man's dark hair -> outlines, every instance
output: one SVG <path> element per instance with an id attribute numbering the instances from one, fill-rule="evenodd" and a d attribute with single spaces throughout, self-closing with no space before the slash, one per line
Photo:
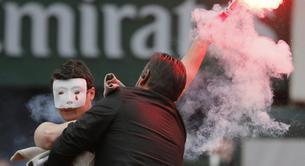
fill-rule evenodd
<path id="1" fill-rule="evenodd" d="M 94 79 L 92 74 L 90 70 L 84 62 L 80 60 L 79 60 L 70 59 L 65 62 L 58 68 L 54 70 L 53 74 L 52 75 L 51 82 L 52 84 L 54 80 L 66 80 L 76 78 L 82 78 L 86 80 L 87 85 L 87 89 L 89 89 L 93 87 L 94 85 Z"/>
<path id="2" fill-rule="evenodd" d="M 145 67 L 141 75 L 145 74 L 146 71 L 149 70 L 149 74 L 150 76 L 147 82 L 148 87 L 153 91 L 154 91 L 160 94 L 169 98 L 173 101 L 175 101 L 178 99 L 182 92 L 185 87 L 186 81 L 186 71 L 184 66 L 182 62 L 179 60 L 165 53 L 154 53 Z"/>

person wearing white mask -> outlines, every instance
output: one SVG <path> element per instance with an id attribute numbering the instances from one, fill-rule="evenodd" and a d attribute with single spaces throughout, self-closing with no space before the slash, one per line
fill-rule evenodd
<path id="1" fill-rule="evenodd" d="M 95 96 L 95 88 L 93 83 L 94 79 L 89 69 L 83 61 L 77 60 L 69 59 L 53 72 L 52 77 L 52 87 L 54 99 L 54 104 L 62 118 L 67 122 L 62 124 L 57 124 L 50 122 L 45 122 L 38 126 L 35 132 L 34 139 L 35 143 L 37 147 L 32 147 L 24 149 L 17 151 L 11 159 L 13 161 L 17 160 L 26 159 L 30 160 L 26 165 L 37 165 L 35 166 L 43 165 L 46 160 L 47 160 L 49 152 L 48 149 L 50 149 L 54 141 L 62 132 L 66 128 L 69 123 L 74 121 L 78 119 L 87 111 L 92 107 L 92 103 Z M 89 152 L 85 152 L 76 159 L 74 165 L 92 165 L 94 155 Z"/>

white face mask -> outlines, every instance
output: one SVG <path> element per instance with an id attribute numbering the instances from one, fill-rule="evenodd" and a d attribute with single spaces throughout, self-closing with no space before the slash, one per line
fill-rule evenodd
<path id="1" fill-rule="evenodd" d="M 87 88 L 87 84 L 85 79 L 79 78 L 72 78 L 74 79 L 62 80 L 54 80 L 53 85 L 53 92 L 55 107 L 60 109 L 73 108 L 78 108 L 84 105 L 85 105 L 86 100 Z"/>

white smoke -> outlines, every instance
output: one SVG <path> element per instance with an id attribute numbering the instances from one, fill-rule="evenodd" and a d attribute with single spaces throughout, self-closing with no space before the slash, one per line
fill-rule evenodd
<path id="1" fill-rule="evenodd" d="M 26 106 L 30 110 L 32 119 L 36 121 L 37 122 L 47 121 L 59 123 L 64 121 L 59 114 L 57 110 L 54 105 L 53 96 L 50 94 L 46 94 L 48 95 L 42 94 L 44 95 L 39 95 L 32 97 L 29 101 Z"/>
<path id="2" fill-rule="evenodd" d="M 197 27 L 197 37 L 210 41 L 209 59 L 214 62 L 212 66 L 206 68 L 204 73 L 195 80 L 194 85 L 187 93 L 184 98 L 180 103 L 183 117 L 186 121 L 186 125 L 188 132 L 188 138 L 186 146 L 186 157 L 196 157 L 204 152 L 209 151 L 218 146 L 219 140 L 226 138 L 232 139 L 244 137 L 255 137 L 261 135 L 278 136 L 288 131 L 289 125 L 283 123 L 277 122 L 267 114 L 272 104 L 273 93 L 271 85 L 271 78 L 280 78 L 291 73 L 293 69 L 290 48 L 286 42 L 280 40 L 276 42 L 266 37 L 258 35 L 254 27 L 253 15 L 246 9 L 239 7 L 229 13 L 228 17 L 220 17 L 219 13 L 224 10 L 217 4 L 212 10 L 195 9 L 193 13 L 193 18 Z"/>

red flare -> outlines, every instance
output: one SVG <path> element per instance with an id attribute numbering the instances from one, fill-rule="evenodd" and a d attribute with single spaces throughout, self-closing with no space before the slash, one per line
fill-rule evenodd
<path id="1" fill-rule="evenodd" d="M 283 3 L 283 0 L 237 0 L 241 2 L 239 3 L 242 3 L 246 5 L 251 9 L 256 10 L 271 10 L 276 9 L 280 6 L 279 5 Z"/>

